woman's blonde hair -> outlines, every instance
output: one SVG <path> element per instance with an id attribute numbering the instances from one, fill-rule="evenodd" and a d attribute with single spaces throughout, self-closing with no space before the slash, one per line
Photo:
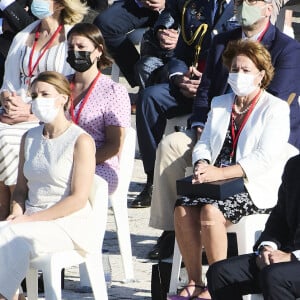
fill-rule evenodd
<path id="1" fill-rule="evenodd" d="M 44 82 L 49 84 L 53 86 L 59 94 L 62 94 L 68 96 L 68 100 L 64 107 L 65 112 L 68 109 L 69 105 L 69 100 L 71 95 L 71 91 L 70 84 L 66 77 L 60 73 L 53 71 L 46 71 L 42 72 L 32 81 L 31 86 L 38 82 Z"/>
<path id="2" fill-rule="evenodd" d="M 82 21 L 84 17 L 88 12 L 88 6 L 84 3 L 83 3 L 79 0 L 53 0 L 57 3 L 63 6 L 64 7 L 61 12 L 61 16 L 63 24 L 73 25 L 78 23 Z"/>
<path id="3" fill-rule="evenodd" d="M 261 83 L 261 88 L 266 88 L 269 84 L 273 78 L 274 74 L 274 68 L 271 60 L 271 56 L 269 52 L 261 43 L 257 41 L 247 40 L 238 40 L 234 41 L 230 41 L 227 46 L 223 54 L 223 63 L 230 71 L 233 59 L 239 55 L 244 55 L 250 59 L 255 65 L 259 71 L 265 70 L 264 78 L 263 76 Z"/>

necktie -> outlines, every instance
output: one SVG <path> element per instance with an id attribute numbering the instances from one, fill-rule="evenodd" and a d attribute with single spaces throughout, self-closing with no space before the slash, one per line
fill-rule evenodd
<path id="1" fill-rule="evenodd" d="M 215 15 L 214 21 L 215 25 L 221 16 L 224 10 L 224 5 L 226 1 L 227 0 L 217 0 L 217 6 L 218 4 Z"/>

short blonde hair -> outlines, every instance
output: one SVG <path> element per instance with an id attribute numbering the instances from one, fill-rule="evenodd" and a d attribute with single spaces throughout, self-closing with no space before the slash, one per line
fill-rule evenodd
<path id="1" fill-rule="evenodd" d="M 53 71 L 45 71 L 40 73 L 39 73 L 37 77 L 32 81 L 31 86 L 32 87 L 35 83 L 40 82 L 44 82 L 49 84 L 53 86 L 59 94 L 67 95 L 68 99 L 68 100 L 64 107 L 65 112 L 67 110 L 69 106 L 69 102 L 71 95 L 71 91 L 70 84 L 66 77 L 60 73 Z"/>
<path id="2" fill-rule="evenodd" d="M 88 12 L 88 6 L 84 3 L 83 3 L 79 0 L 53 0 L 57 3 L 60 4 L 64 7 L 61 12 L 61 16 L 63 24 L 73 25 L 78 23 L 82 21 L 84 17 Z"/>
<path id="3" fill-rule="evenodd" d="M 261 43 L 257 41 L 247 40 L 237 40 L 233 41 L 230 41 L 227 46 L 223 54 L 223 63 L 230 71 L 233 59 L 239 55 L 244 55 L 250 59 L 255 65 L 259 71 L 265 70 L 265 74 L 261 82 L 261 88 L 266 88 L 270 83 L 273 78 L 274 74 L 274 68 L 271 60 L 271 56 L 269 52 Z"/>

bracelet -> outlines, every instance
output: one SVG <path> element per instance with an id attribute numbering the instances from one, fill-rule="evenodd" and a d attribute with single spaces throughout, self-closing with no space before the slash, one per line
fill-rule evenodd
<path id="1" fill-rule="evenodd" d="M 210 163 L 209 160 L 205 159 L 200 159 L 196 161 L 194 165 L 195 167 L 198 163 L 202 162 L 208 164 Z"/>

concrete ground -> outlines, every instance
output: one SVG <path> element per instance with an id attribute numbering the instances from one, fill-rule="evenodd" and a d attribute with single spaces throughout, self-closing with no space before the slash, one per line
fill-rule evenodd
<path id="1" fill-rule="evenodd" d="M 161 232 L 148 226 L 150 212 L 150 208 L 142 208 L 138 209 L 128 208 L 129 223 L 130 227 L 134 269 L 136 282 L 127 283 L 121 283 L 124 278 L 114 219 L 112 211 L 109 211 L 108 216 L 107 228 L 103 248 L 109 250 L 110 261 L 112 269 L 112 286 L 108 290 L 109 300 L 125 299 L 142 300 L 151 300 L 151 273 L 152 265 L 157 262 L 146 259 L 147 254 L 155 243 Z M 65 270 L 65 288 L 62 292 L 64 300 L 94 299 L 93 293 L 79 293 L 75 291 L 80 287 L 79 280 L 78 266 L 73 267 Z M 139 156 L 138 146 L 136 144 L 136 155 L 133 172 L 128 194 L 128 207 L 138 193 L 143 189 L 143 185 L 146 180 L 141 160 Z M 130 94 L 135 94 L 138 89 L 131 89 L 122 76 L 120 82 L 126 85 Z M 133 114 L 132 119 L 132 126 L 135 127 L 135 117 Z M 45 299 L 43 294 L 40 294 L 38 300 Z"/>
<path id="2" fill-rule="evenodd" d="M 112 269 L 112 286 L 108 290 L 108 296 L 109 300 L 119 300 L 123 299 L 142 300 L 151 300 L 151 273 L 152 265 L 157 261 L 152 261 L 146 258 L 147 254 L 155 243 L 161 231 L 148 227 L 150 212 L 150 208 L 134 209 L 130 208 L 130 203 L 143 188 L 146 178 L 143 169 L 142 163 L 139 157 L 138 145 L 136 145 L 136 155 L 132 177 L 128 195 L 128 212 L 131 235 L 131 239 L 135 277 L 136 281 L 131 283 L 121 283 L 124 278 L 115 225 L 112 211 L 109 211 L 108 217 L 107 228 L 103 247 L 109 250 L 110 254 L 110 261 Z M 80 287 L 79 278 L 78 267 L 76 266 L 65 270 L 65 288 L 62 292 L 64 300 L 94 299 L 93 293 L 79 293 L 75 291 Z M 300 41 L 300 26 L 299 15 L 294 15 L 294 27 L 296 39 Z M 137 88 L 133 89 L 129 87 L 125 79 L 121 76 L 120 82 L 126 85 L 130 94 L 133 95 L 137 92 Z M 132 126 L 135 127 L 135 116 L 132 116 Z M 39 294 L 39 300 L 45 299 L 43 294 Z"/>

